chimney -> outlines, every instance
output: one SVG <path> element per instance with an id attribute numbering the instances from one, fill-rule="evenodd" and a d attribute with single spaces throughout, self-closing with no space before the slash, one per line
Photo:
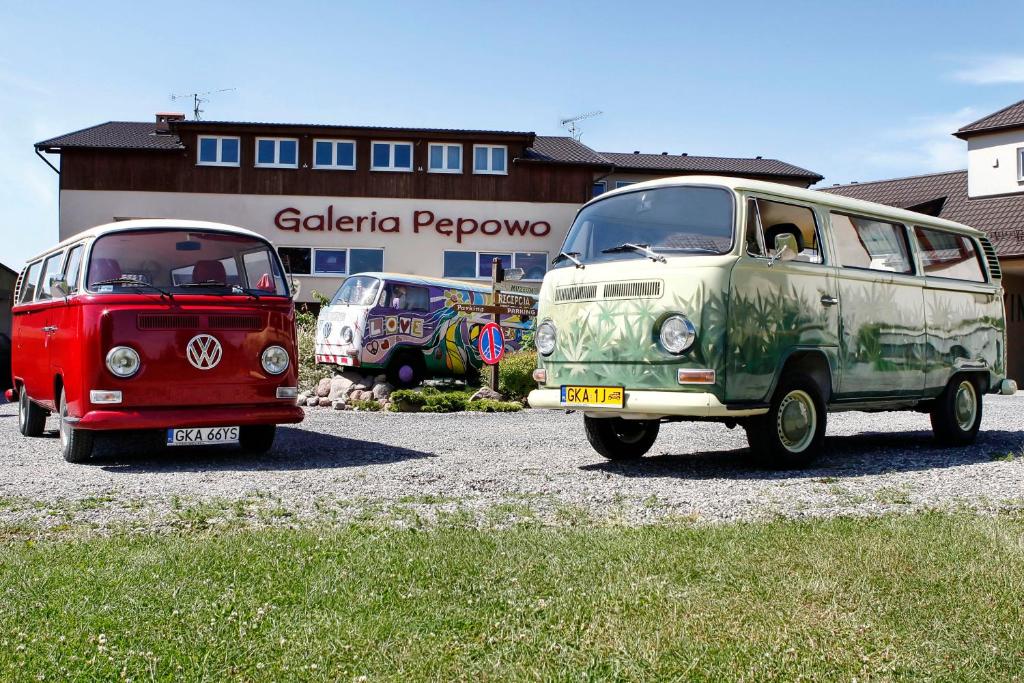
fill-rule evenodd
<path id="1" fill-rule="evenodd" d="M 663 151 L 661 154 L 663 156 L 667 156 L 668 154 L 668 153 Z"/>
<path id="2" fill-rule="evenodd" d="M 171 122 L 184 121 L 186 117 L 184 113 L 168 112 L 159 112 L 155 114 L 156 122 L 156 130 L 161 133 L 169 131 L 169 123 Z"/>
<path id="3" fill-rule="evenodd" d="M 641 153 L 637 150 L 634 150 L 633 153 L 635 155 L 637 155 Z"/>

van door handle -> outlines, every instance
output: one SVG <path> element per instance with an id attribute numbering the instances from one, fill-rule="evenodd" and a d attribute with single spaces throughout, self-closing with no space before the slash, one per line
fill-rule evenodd
<path id="1" fill-rule="evenodd" d="M 839 303 L 838 299 L 829 295 L 823 295 L 820 300 L 822 305 L 827 306 L 833 306 Z"/>
<path id="2" fill-rule="evenodd" d="M 43 333 L 53 333 L 57 331 L 59 327 L 55 326 L 47 326 L 42 328 Z"/>

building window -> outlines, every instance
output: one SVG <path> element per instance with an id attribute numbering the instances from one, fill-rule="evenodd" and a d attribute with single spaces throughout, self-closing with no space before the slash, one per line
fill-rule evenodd
<path id="1" fill-rule="evenodd" d="M 620 180 L 615 182 L 615 189 L 619 189 L 636 183 L 638 181 L 622 181 Z"/>
<path id="2" fill-rule="evenodd" d="M 500 258 L 503 268 L 522 268 L 524 272 L 524 280 L 537 281 L 542 280 L 546 272 L 548 263 L 547 253 L 539 252 L 516 252 L 512 253 L 457 251 L 444 251 L 444 277 L 465 279 L 490 279 L 493 258 Z"/>
<path id="3" fill-rule="evenodd" d="M 270 138 L 256 138 L 256 167 L 275 168 L 298 168 L 298 140 L 294 139 Z"/>
<path id="4" fill-rule="evenodd" d="M 325 140 L 319 139 L 314 141 L 314 169 L 356 170 L 355 150 L 357 146 L 354 140 Z"/>
<path id="5" fill-rule="evenodd" d="M 372 146 L 371 170 L 378 171 L 389 171 L 412 172 L 412 143 L 402 142 L 383 142 L 373 141 Z"/>
<path id="6" fill-rule="evenodd" d="M 1018 180 L 1024 183 L 1024 147 L 1017 149 L 1018 169 Z"/>
<path id="7" fill-rule="evenodd" d="M 599 181 L 593 183 L 592 188 L 592 197 L 596 197 L 604 193 L 607 189 L 607 185 L 605 181 Z"/>
<path id="8" fill-rule="evenodd" d="M 287 272 L 296 275 L 306 275 L 330 277 L 338 277 L 364 272 L 383 271 L 383 249 L 375 248 L 323 248 L 301 247 L 280 247 L 278 251 Z"/>
<path id="9" fill-rule="evenodd" d="M 236 137 L 206 136 L 198 136 L 197 164 L 213 166 L 239 166 L 239 158 L 240 138 Z"/>
<path id="10" fill-rule="evenodd" d="M 474 174 L 492 174 L 503 175 L 507 174 L 507 147 L 503 146 L 485 145 L 474 145 Z"/>
<path id="11" fill-rule="evenodd" d="M 462 173 L 462 145 L 456 144 L 430 143 L 428 152 L 429 158 L 429 172 L 434 173 Z"/>

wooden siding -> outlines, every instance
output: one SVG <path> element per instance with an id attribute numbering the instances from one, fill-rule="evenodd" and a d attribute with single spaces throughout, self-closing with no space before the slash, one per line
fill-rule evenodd
<path id="1" fill-rule="evenodd" d="M 355 171 L 313 169 L 313 139 L 335 137 L 320 131 L 300 133 L 282 131 L 250 132 L 219 130 L 215 134 L 240 136 L 240 167 L 199 166 L 196 162 L 196 132 L 180 131 L 185 149 L 178 151 L 152 151 L 69 148 L 62 150 L 60 189 L 107 191 L 158 191 L 192 193 L 419 198 L 457 200 L 583 203 L 589 199 L 594 168 L 532 163 L 509 163 L 508 175 L 477 175 L 472 173 L 473 143 L 507 145 L 509 161 L 525 152 L 525 141 L 473 136 L 470 140 L 457 135 L 446 138 L 438 136 L 422 137 L 401 136 L 389 131 L 379 135 L 343 136 L 357 141 Z M 260 136 L 297 138 L 299 142 L 299 169 L 255 168 L 255 138 Z M 370 171 L 371 141 L 413 141 L 413 172 Z M 436 174 L 426 172 L 429 140 L 463 144 L 463 174 Z"/>

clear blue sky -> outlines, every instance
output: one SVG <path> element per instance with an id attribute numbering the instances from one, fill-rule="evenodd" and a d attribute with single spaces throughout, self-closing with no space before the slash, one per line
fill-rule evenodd
<path id="1" fill-rule="evenodd" d="M 527 130 L 560 135 L 559 118 L 600 108 L 605 114 L 584 123 L 583 141 L 598 150 L 774 157 L 817 171 L 830 183 L 884 178 L 965 167 L 965 145 L 948 134 L 960 125 L 1024 97 L 1024 2 L 642 2 L 323 2 L 33 2 L 4 2 L 0 17 L 0 261 L 18 269 L 27 257 L 56 241 L 57 177 L 32 152 L 36 141 L 108 120 L 150 120 L 156 110 L 189 110 L 168 95 L 233 87 L 206 104 L 207 119 Z"/>

